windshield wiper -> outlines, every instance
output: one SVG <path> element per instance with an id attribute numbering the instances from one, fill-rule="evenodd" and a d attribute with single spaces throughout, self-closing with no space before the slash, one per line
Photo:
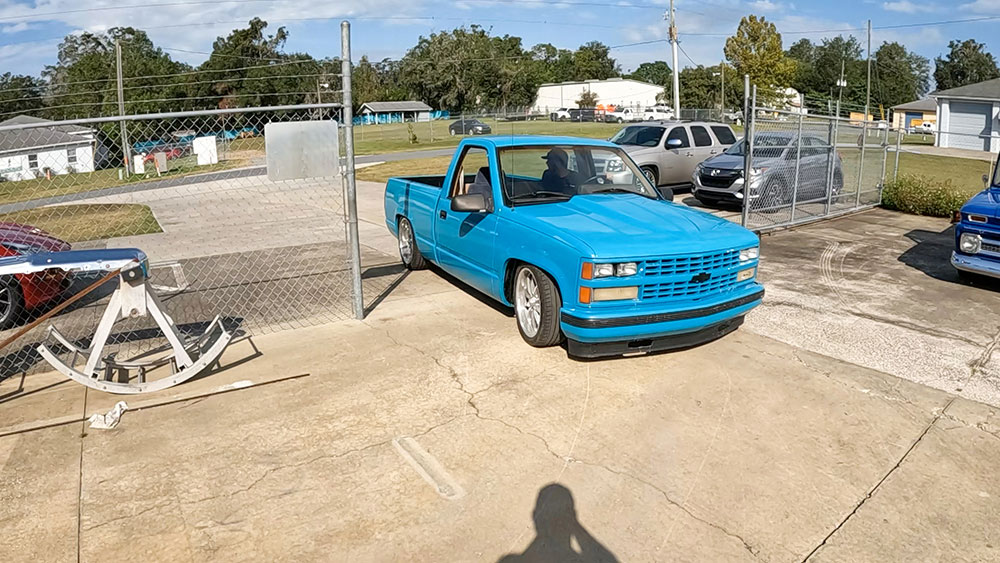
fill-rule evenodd
<path id="1" fill-rule="evenodd" d="M 534 199 L 542 197 L 553 197 L 569 199 L 573 197 L 573 195 L 560 192 L 540 190 L 540 191 L 531 192 L 510 197 L 513 202 L 522 199 Z"/>

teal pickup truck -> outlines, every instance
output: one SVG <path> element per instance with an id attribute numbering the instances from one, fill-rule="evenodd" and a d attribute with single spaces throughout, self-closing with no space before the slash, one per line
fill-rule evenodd
<path id="1" fill-rule="evenodd" d="M 459 146 L 446 175 L 391 178 L 385 187 L 385 225 L 398 238 L 400 257 L 407 268 L 420 269 L 430 262 L 514 310 L 521 337 L 533 347 L 554 346 L 566 339 L 570 356 L 593 357 L 665 350 L 696 345 L 737 329 L 746 313 L 762 302 L 764 289 L 756 280 L 760 244 L 757 235 L 731 222 L 672 202 L 672 192 L 657 192 L 622 148 L 604 141 L 562 137 L 498 136 L 465 139 Z"/>

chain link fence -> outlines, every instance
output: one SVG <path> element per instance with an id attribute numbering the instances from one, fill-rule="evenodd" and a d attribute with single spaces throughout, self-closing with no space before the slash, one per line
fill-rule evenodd
<path id="1" fill-rule="evenodd" d="M 66 250 L 139 248 L 148 256 L 150 282 L 183 334 L 197 334 L 218 315 L 229 332 L 251 335 L 355 317 L 352 296 L 352 255 L 345 227 L 345 183 L 339 160 L 341 108 L 336 104 L 135 116 L 120 120 L 38 122 L 2 127 L 0 140 L 0 255 L 11 256 Z M 67 274 L 59 270 L 3 277 L 0 287 L 0 340 L 107 274 L 97 264 L 92 271 Z M 0 377 L 32 369 L 39 360 L 34 348 L 47 338 L 47 326 L 54 326 L 77 346 L 86 347 L 118 281 L 113 279 L 0 351 Z M 133 357 L 165 344 L 151 317 L 119 320 L 105 349 L 117 357 Z M 288 143 L 269 143 L 269 136 L 281 132 L 282 125 L 308 123 L 326 126 L 306 130 L 310 152 L 325 157 L 326 165 L 309 169 L 294 161 L 291 172 L 276 174 L 276 152 L 288 152 Z"/>
<path id="2" fill-rule="evenodd" d="M 748 157 L 744 146 L 745 170 L 742 178 L 748 189 L 743 189 L 743 224 L 749 228 L 761 231 L 812 221 L 874 206 L 880 203 L 885 174 L 889 142 L 889 128 L 873 123 L 762 108 L 755 108 L 752 114 L 750 151 Z"/>

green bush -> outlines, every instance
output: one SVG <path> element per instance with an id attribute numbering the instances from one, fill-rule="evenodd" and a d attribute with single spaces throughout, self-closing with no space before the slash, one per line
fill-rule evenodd
<path id="1" fill-rule="evenodd" d="M 886 208 L 914 214 L 941 217 L 951 217 L 972 195 L 965 189 L 961 189 L 953 185 L 950 179 L 942 181 L 918 175 L 901 175 L 895 180 L 887 183 L 883 189 L 882 200 L 882 206 Z"/>

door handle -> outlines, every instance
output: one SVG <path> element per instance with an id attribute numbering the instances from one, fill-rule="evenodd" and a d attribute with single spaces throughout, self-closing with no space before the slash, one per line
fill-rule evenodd
<path id="1" fill-rule="evenodd" d="M 713 149 L 713 150 L 710 151 L 710 154 L 714 154 L 713 155 L 718 153 L 718 151 Z"/>
<path id="2" fill-rule="evenodd" d="M 685 156 L 689 157 L 693 157 L 693 153 L 691 152 L 685 154 L 687 155 Z"/>
<path id="3" fill-rule="evenodd" d="M 439 214 L 440 219 L 446 219 L 447 217 L 447 213 L 445 210 L 441 210 L 440 209 Z"/>

